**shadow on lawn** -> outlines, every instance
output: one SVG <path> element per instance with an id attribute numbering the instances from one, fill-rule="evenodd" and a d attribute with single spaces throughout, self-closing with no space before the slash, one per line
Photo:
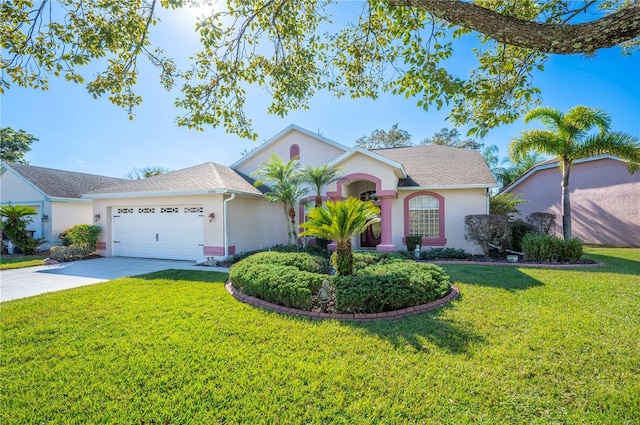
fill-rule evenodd
<path id="1" fill-rule="evenodd" d="M 361 329 L 388 341 L 397 349 L 402 349 L 408 344 L 418 351 L 428 351 L 430 343 L 452 354 L 471 354 L 470 346 L 484 343 L 485 339 L 474 331 L 471 327 L 465 323 L 446 319 L 444 312 L 452 306 L 447 306 L 435 311 L 424 313 L 398 320 L 385 320 L 373 322 L 344 322 L 346 325 Z"/>
<path id="2" fill-rule="evenodd" d="M 593 269 L 593 272 L 613 272 L 621 274 L 640 275 L 640 262 L 624 258 L 605 255 L 587 253 L 585 257 L 606 264 L 602 266 Z"/>
<path id="3" fill-rule="evenodd" d="M 520 271 L 517 267 L 507 266 L 495 266 L 489 265 L 485 266 L 456 264 L 439 264 L 446 272 L 449 275 L 452 282 L 461 282 L 465 284 L 485 286 L 499 288 L 511 291 L 524 290 L 543 285 L 543 283 Z"/>

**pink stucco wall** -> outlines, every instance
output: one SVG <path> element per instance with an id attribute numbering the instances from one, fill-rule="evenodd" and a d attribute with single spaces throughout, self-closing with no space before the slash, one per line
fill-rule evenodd
<path id="1" fill-rule="evenodd" d="M 630 175 L 624 162 L 609 158 L 575 163 L 571 170 L 570 181 L 570 197 L 572 209 L 572 235 L 587 243 L 620 246 L 640 246 L 640 173 Z M 523 218 L 533 212 L 542 211 L 556 214 L 557 234 L 562 235 L 561 194 L 561 171 L 556 167 L 537 171 L 512 188 L 511 193 L 522 194 L 522 198 L 528 201 L 520 206 Z"/>

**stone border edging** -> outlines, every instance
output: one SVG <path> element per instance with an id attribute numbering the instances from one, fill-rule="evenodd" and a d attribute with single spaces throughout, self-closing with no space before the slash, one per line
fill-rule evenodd
<path id="1" fill-rule="evenodd" d="M 450 284 L 451 291 L 444 297 L 434 301 L 424 304 L 393 311 L 378 313 L 331 313 L 313 312 L 286 307 L 268 302 L 258 298 L 246 295 L 233 286 L 232 282 L 229 279 L 224 288 L 238 301 L 260 308 L 292 316 L 320 320 L 332 319 L 342 321 L 372 321 L 384 319 L 398 319 L 436 309 L 441 307 L 457 298 L 460 294 L 458 289 L 452 284 Z"/>
<path id="2" fill-rule="evenodd" d="M 443 260 L 439 261 L 429 261 L 428 264 L 445 265 L 449 264 L 456 265 L 483 265 L 500 266 L 523 267 L 546 268 L 568 268 L 591 267 L 602 266 L 607 264 L 602 262 L 586 263 L 556 263 L 558 264 L 550 263 L 523 263 L 497 262 L 499 261 L 493 262 L 489 261 L 485 262 L 479 261 L 453 260 Z"/>

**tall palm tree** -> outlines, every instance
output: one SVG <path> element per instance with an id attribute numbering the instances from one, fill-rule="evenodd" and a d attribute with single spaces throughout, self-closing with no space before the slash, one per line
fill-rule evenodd
<path id="1" fill-rule="evenodd" d="M 301 188 L 301 173 L 299 164 L 296 157 L 285 163 L 278 155 L 274 153 L 269 157 L 269 161 L 262 163 L 258 169 L 250 174 L 257 179 L 254 183 L 256 187 L 265 184 L 272 184 L 269 191 L 264 195 L 270 202 L 282 202 L 284 207 L 284 212 L 286 220 L 289 244 L 293 245 L 296 244 L 296 230 L 295 219 L 296 215 L 295 208 L 298 203 L 306 194 L 309 190 Z"/>
<path id="2" fill-rule="evenodd" d="M 307 221 L 301 225 L 304 230 L 299 236 L 314 236 L 335 241 L 337 245 L 334 264 L 338 275 L 351 275 L 353 271 L 353 257 L 352 238 L 362 233 L 372 224 L 380 221 L 379 215 L 380 209 L 370 202 L 364 202 L 358 199 L 351 197 L 344 201 L 326 201 L 323 207 L 313 209 L 309 212 Z"/>
<path id="3" fill-rule="evenodd" d="M 308 183 L 315 191 L 315 207 L 321 207 L 323 202 L 322 197 L 322 191 L 330 184 L 338 180 L 343 176 L 339 169 L 329 167 L 327 163 L 324 165 L 315 167 L 309 166 L 304 167 L 302 171 L 302 181 Z"/>
<path id="4" fill-rule="evenodd" d="M 535 120 L 539 121 L 547 128 L 543 130 L 527 130 L 522 132 L 520 136 L 514 139 L 510 146 L 510 156 L 515 159 L 520 158 L 530 151 L 534 151 L 557 157 L 562 175 L 562 203 L 563 231 L 565 240 L 571 239 L 571 209 L 569 193 L 569 180 L 571 165 L 578 159 L 606 153 L 616 156 L 626 161 L 631 174 L 640 169 L 640 144 L 636 137 L 620 132 L 610 132 L 611 118 L 607 113 L 599 109 L 582 106 L 578 106 L 571 109 L 565 114 L 554 108 L 544 107 L 533 109 L 525 117 L 525 123 Z"/>
<path id="5" fill-rule="evenodd" d="M 300 185 L 294 182 L 283 182 L 283 183 L 272 186 L 269 192 L 264 195 L 271 202 L 283 202 L 285 214 L 287 218 L 288 240 L 290 245 L 295 245 L 297 241 L 296 234 L 296 207 L 305 195 L 308 193 L 309 189 L 300 187 Z"/>

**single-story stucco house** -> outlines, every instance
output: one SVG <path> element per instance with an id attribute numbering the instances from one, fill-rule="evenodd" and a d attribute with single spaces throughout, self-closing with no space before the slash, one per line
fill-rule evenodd
<path id="1" fill-rule="evenodd" d="M 354 241 L 355 247 L 391 251 L 404 249 L 404 236 L 415 234 L 423 235 L 423 247 L 453 247 L 473 252 L 476 248 L 464 239 L 464 217 L 469 214 L 488 214 L 488 191 L 497 184 L 479 152 L 469 150 L 437 146 L 421 146 L 367 151 L 358 147 L 350 148 L 292 124 L 229 167 L 211 162 L 149 178 L 125 183 L 85 193 L 82 198 L 93 201 L 93 214 L 102 218 L 99 223 L 103 228 L 98 245 L 98 253 L 104 256 L 126 256 L 198 260 L 208 257 L 223 258 L 232 254 L 287 243 L 286 223 L 282 205 L 270 203 L 264 197 L 265 187 L 256 188 L 249 176 L 274 153 L 286 161 L 295 157 L 303 165 L 317 166 L 327 164 L 340 168 L 344 177 L 329 186 L 323 195 L 325 199 L 340 200 L 351 196 L 371 200 L 381 209 L 381 223 Z M 297 217 L 304 219 L 305 206 L 300 205 Z"/>
<path id="2" fill-rule="evenodd" d="M 0 205 L 14 204 L 32 207 L 37 211 L 27 229 L 37 238 L 43 238 L 46 242 L 41 246 L 46 249 L 52 245 L 60 244 L 58 237 L 61 232 L 70 227 L 77 224 L 94 224 L 94 218 L 92 200 L 80 198 L 83 193 L 126 182 L 128 180 L 116 178 L 40 167 L 25 164 L 9 163 L 2 162 L 0 166 Z"/>
<path id="3" fill-rule="evenodd" d="M 570 175 L 570 196 L 572 220 L 572 236 L 590 244 L 636 247 L 640 245 L 640 173 L 630 174 L 625 161 L 610 155 L 602 155 L 574 161 Z M 528 202 L 520 204 L 521 217 L 526 218 L 531 212 L 548 212 L 556 215 L 556 233 L 562 236 L 561 187 L 561 173 L 556 160 L 549 160 L 536 165 L 500 192 L 519 195 Z"/>

